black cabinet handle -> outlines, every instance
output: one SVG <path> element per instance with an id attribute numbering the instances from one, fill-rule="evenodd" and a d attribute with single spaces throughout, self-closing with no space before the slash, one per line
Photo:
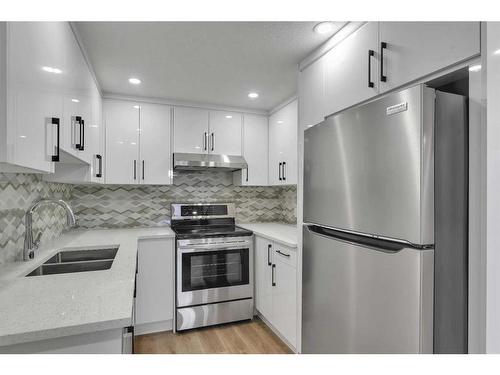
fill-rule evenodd
<path id="1" fill-rule="evenodd" d="M 272 271 L 271 269 L 272 275 L 272 286 L 276 286 L 275 277 L 275 271 L 276 265 L 274 264 L 272 264 Z"/>
<path id="2" fill-rule="evenodd" d="M 78 151 L 79 150 L 81 149 L 82 135 L 82 129 L 81 124 L 82 118 L 79 116 L 75 116 L 75 121 L 78 125 L 78 142 L 77 144 L 75 140 L 75 147 Z M 76 129 L 75 132 L 76 134 Z M 75 137 L 76 139 L 76 136 Z"/>
<path id="3" fill-rule="evenodd" d="M 81 138 L 80 151 L 84 151 L 85 137 L 85 122 L 82 118 L 81 123 Z"/>
<path id="4" fill-rule="evenodd" d="M 56 126 L 56 136 L 57 138 L 56 145 L 54 148 L 54 155 L 52 155 L 51 160 L 53 162 L 59 162 L 60 160 L 60 119 L 58 118 L 52 117 L 51 120 L 51 124 Z"/>
<path id="5" fill-rule="evenodd" d="M 286 162 L 283 162 L 282 165 L 283 170 L 282 175 L 282 180 L 285 181 L 286 181 Z"/>
<path id="6" fill-rule="evenodd" d="M 211 151 L 214 151 L 214 133 L 211 133 Z"/>
<path id="7" fill-rule="evenodd" d="M 384 75 L 384 49 L 387 49 L 387 43 L 385 42 L 381 42 L 380 49 L 380 79 L 382 82 L 386 82 L 387 80 L 387 76 Z"/>
<path id="8" fill-rule="evenodd" d="M 95 155 L 95 156 L 98 161 L 98 173 L 96 173 L 95 177 L 97 178 L 101 178 L 102 176 L 102 156 L 98 154 Z"/>
<path id="9" fill-rule="evenodd" d="M 135 180 L 137 179 L 136 172 L 137 162 L 135 159 L 133 162 L 133 179 Z"/>
<path id="10" fill-rule="evenodd" d="M 145 162 L 146 161 L 142 160 L 142 180 L 146 179 L 145 178 Z"/>
<path id="11" fill-rule="evenodd" d="M 282 180 L 281 173 L 281 168 L 282 164 L 280 161 L 278 170 L 279 172 L 279 178 L 280 182 Z"/>
<path id="12" fill-rule="evenodd" d="M 290 254 L 288 254 L 284 253 L 279 250 L 275 251 L 280 254 L 281 255 L 282 255 L 286 257 L 290 257 Z"/>
<path id="13" fill-rule="evenodd" d="M 372 58 L 374 55 L 374 51 L 370 49 L 369 51 L 368 49 L 368 87 L 373 88 L 374 86 L 374 82 L 371 81 L 371 62 Z"/>
<path id="14" fill-rule="evenodd" d="M 272 244 L 268 244 L 268 249 L 267 258 L 268 266 L 271 266 L 272 264 L 270 260 L 270 253 L 272 246 Z"/>
<path id="15" fill-rule="evenodd" d="M 250 181 L 249 180 L 249 168 L 247 165 L 246 174 L 246 182 Z"/>
<path id="16" fill-rule="evenodd" d="M 206 151 L 208 146 L 207 147 L 207 142 L 208 134 L 209 133 L 205 132 L 204 133 L 203 147 L 204 151 Z"/>

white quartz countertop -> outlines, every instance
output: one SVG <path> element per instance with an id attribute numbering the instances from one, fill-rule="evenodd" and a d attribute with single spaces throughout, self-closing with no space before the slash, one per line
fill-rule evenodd
<path id="1" fill-rule="evenodd" d="M 286 246 L 297 247 L 297 226 L 280 223 L 238 223 L 237 225 L 243 228 L 253 231 L 255 234 L 270 240 L 276 241 Z"/>
<path id="2" fill-rule="evenodd" d="M 1 346 L 124 327 L 131 325 L 137 248 L 139 239 L 156 238 L 172 238 L 176 236 L 169 227 L 156 227 L 158 228 L 85 230 L 70 231 L 53 241 L 42 246 L 36 251 L 35 259 L 27 262 L 17 262 L 6 264 L 0 268 L 0 346 Z M 101 246 L 106 247 L 111 246 L 120 246 L 110 270 L 27 277 L 25 275 L 43 263 L 58 251 L 68 248 L 93 248 Z"/>

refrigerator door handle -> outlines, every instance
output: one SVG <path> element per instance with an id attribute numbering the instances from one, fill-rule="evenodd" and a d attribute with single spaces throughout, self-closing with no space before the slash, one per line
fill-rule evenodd
<path id="1" fill-rule="evenodd" d="M 415 248 L 417 249 L 425 247 L 415 245 L 408 243 L 378 238 L 373 236 L 357 234 L 333 229 L 312 224 L 305 226 L 309 231 L 314 234 L 331 239 L 344 241 L 361 245 L 368 247 L 373 250 L 378 251 L 394 253 L 398 252 L 406 248 Z"/>

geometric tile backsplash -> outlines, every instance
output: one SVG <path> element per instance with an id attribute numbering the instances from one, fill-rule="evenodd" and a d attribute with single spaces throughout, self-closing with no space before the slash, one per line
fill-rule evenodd
<path id="1" fill-rule="evenodd" d="M 72 185 L 46 182 L 41 179 L 41 175 L 31 174 L 12 174 L 0 173 L 0 264 L 21 259 L 24 240 L 24 215 L 26 211 L 33 202 L 41 198 L 54 197 L 69 200 L 71 196 Z M 64 210 L 60 206 L 49 205 L 39 207 L 33 216 L 33 230 L 34 234 L 43 229 L 42 241 L 50 240 L 59 236 L 66 225 L 66 218 Z"/>
<path id="2" fill-rule="evenodd" d="M 114 228 L 141 227 L 162 225 L 170 219 L 170 203 L 175 202 L 234 202 L 236 207 L 236 219 L 240 222 L 268 222 L 273 221 L 296 223 L 296 186 L 270 187 L 241 187 L 232 185 L 232 173 L 215 171 L 175 172 L 173 185 L 146 185 L 142 186 L 122 185 L 76 185 L 45 182 L 38 174 L 22 174 L 0 173 L 0 264 L 21 259 L 24 236 L 24 215 L 27 208 L 36 200 L 46 197 L 62 198 L 69 202 L 75 213 L 78 227 L 89 228 Z M 33 229 L 35 234 L 43 229 L 42 241 L 55 238 L 60 235 L 66 224 L 64 209 L 51 205 L 39 207 L 33 218 Z"/>
<path id="3" fill-rule="evenodd" d="M 296 187 L 241 187 L 232 185 L 232 173 L 213 171 L 185 171 L 174 174 L 174 185 L 133 186 L 129 185 L 82 185 L 74 186 L 71 203 L 77 216 L 79 226 L 87 228 L 105 227 L 109 228 L 151 226 L 161 225 L 170 219 L 170 204 L 174 202 L 181 203 L 188 202 L 235 202 L 237 222 L 263 222 L 278 221 L 292 223 L 296 222 Z"/>

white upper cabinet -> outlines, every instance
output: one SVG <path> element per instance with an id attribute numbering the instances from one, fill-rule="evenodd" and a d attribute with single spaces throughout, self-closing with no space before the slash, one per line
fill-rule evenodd
<path id="1" fill-rule="evenodd" d="M 170 137 L 171 131 L 171 108 L 165 105 L 147 104 L 141 104 L 140 133 L 140 155 L 141 183 L 148 184 L 172 184 L 172 169 L 170 147 L 171 141 Z"/>
<path id="2" fill-rule="evenodd" d="M 267 116 L 248 114 L 244 114 L 243 119 L 243 155 L 249 167 L 243 170 L 234 172 L 233 176 L 235 185 L 252 186 L 264 186 L 268 185 L 268 120 Z"/>
<path id="3" fill-rule="evenodd" d="M 173 135 L 174 139 L 173 144 L 175 153 L 208 153 L 209 131 L 209 112 L 205 109 L 185 107 L 174 107 L 174 130 Z"/>
<path id="4" fill-rule="evenodd" d="M 4 35 L 5 45 L 0 44 L 2 64 L 6 65 L 5 75 L 6 83 L 4 94 L 7 112 L 7 121 L 1 125 L 0 133 L 5 132 L 5 137 L 0 138 L 0 148 L 6 151 L 0 153 L 0 162 L 2 170 L 50 173 L 52 180 L 66 182 L 80 182 L 74 173 L 77 169 L 80 176 L 91 175 L 80 167 L 85 166 L 88 170 L 91 158 L 89 151 L 99 146 L 101 137 L 91 137 L 88 126 L 92 119 L 92 102 L 96 99 L 100 101 L 100 95 L 86 62 L 68 22 L 15 22 L 0 24 L 0 34 Z"/>
<path id="5" fill-rule="evenodd" d="M 105 118 L 106 140 L 105 169 L 106 169 L 105 180 L 107 184 L 135 184 L 139 183 L 139 153 L 140 111 L 139 106 L 131 102 L 111 101 L 105 101 Z"/>
<path id="6" fill-rule="evenodd" d="M 289 185 L 297 183 L 297 151 L 298 147 L 297 143 L 298 101 L 294 100 L 273 114 L 269 118 L 269 185 Z"/>
<path id="7" fill-rule="evenodd" d="M 150 104 L 111 100 L 105 102 L 106 151 L 104 156 L 105 162 L 105 179 L 107 184 L 159 184 L 166 185 L 172 182 L 170 137 L 171 131 L 171 107 L 157 104 Z"/>
<path id="8" fill-rule="evenodd" d="M 299 79 L 299 123 L 304 131 L 309 126 L 315 125 L 323 121 L 325 116 L 324 95 L 324 85 L 325 81 L 324 74 L 324 70 L 326 57 L 323 56 L 308 66 L 300 72 Z"/>
<path id="9" fill-rule="evenodd" d="M 380 44 L 379 49 L 382 66 L 380 73 L 380 91 L 384 92 L 401 85 L 480 54 L 480 22 L 380 22 Z"/>
<path id="10" fill-rule="evenodd" d="M 378 22 L 369 22 L 353 33 L 327 53 L 324 57 L 325 61 L 325 115 L 330 115 L 343 109 L 368 99 L 378 94 Z M 320 113 L 316 108 L 314 113 Z"/>
<path id="11" fill-rule="evenodd" d="M 219 111 L 210 111 L 209 118 L 209 153 L 225 155 L 242 155 L 242 115 L 239 113 Z"/>

